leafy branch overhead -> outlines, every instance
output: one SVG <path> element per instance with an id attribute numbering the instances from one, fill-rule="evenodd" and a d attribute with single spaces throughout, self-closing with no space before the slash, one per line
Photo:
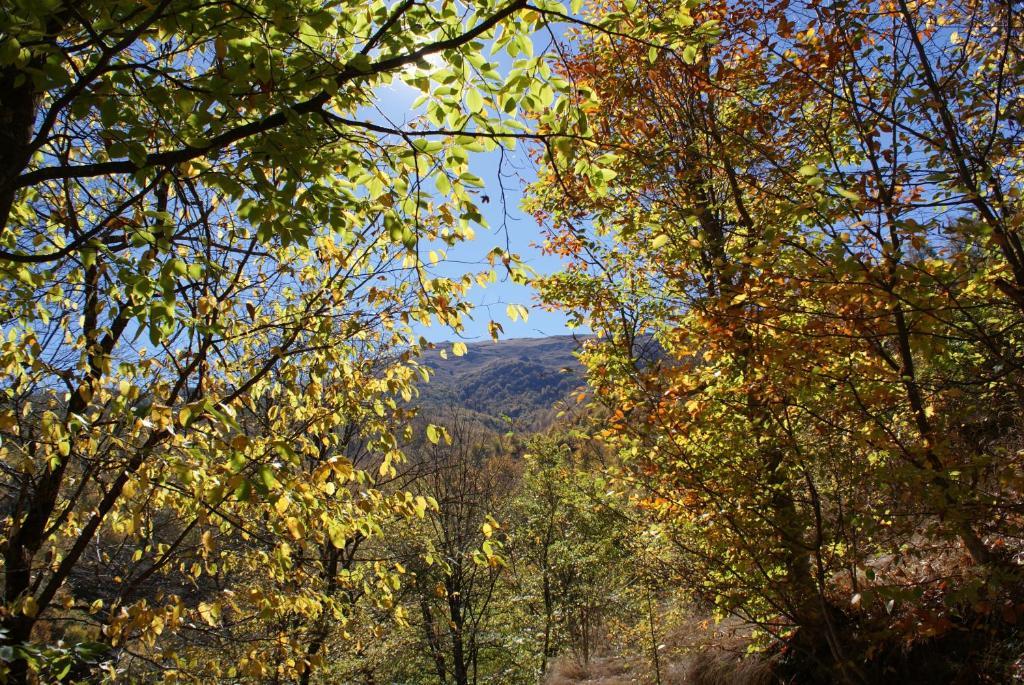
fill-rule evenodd
<path id="1" fill-rule="evenodd" d="M 41 621 L 78 621 L 113 654 L 129 645 L 147 651 L 125 669 L 163 660 L 187 671 L 204 663 L 194 629 L 230 648 L 206 676 L 263 678 L 269 670 L 309 679 L 335 626 L 345 626 L 357 596 L 382 609 L 393 605 L 400 571 L 360 560 L 359 549 L 390 525 L 425 515 L 425 500 L 386 486 L 403 457 L 417 380 L 427 379 L 412 326 L 438 323 L 460 331 L 470 286 L 490 280 L 489 272 L 454 274 L 439 262 L 485 220 L 474 199 L 482 181 L 468 169 L 471 154 L 543 137 L 518 115 L 543 112 L 565 86 L 542 55 L 532 56 L 531 35 L 546 19 L 523 2 L 459 3 L 161 2 L 20 2 L 0 19 L 0 248 L 3 396 L 0 412 L 4 471 L 3 624 L 9 682 L 27 682 L 30 670 L 52 675 L 33 644 Z M 394 126 L 380 108 L 385 87 L 398 81 L 423 91 L 422 119 Z M 279 644 L 258 626 L 298 619 L 283 661 L 265 658 Z M 483 56 L 487 46 L 510 56 L 510 68 Z M 151 587 L 176 582 L 193 589 L 153 595 Z M 114 582 L 92 590 L 82 579 L 97 572 Z M 501 264 L 521 279 L 518 258 L 501 252 Z"/>
<path id="2" fill-rule="evenodd" d="M 660 683 L 684 671 L 697 683 L 728 671 L 681 633 L 724 621 L 739 635 L 724 666 L 782 682 L 954 681 L 968 671 L 1001 683 L 1019 669 L 1021 537 L 1024 264 L 1021 162 L 1024 89 L 1020 12 L 997 0 L 708 1 L 352 0 L 8 0 L 0 25 L 0 681 L 32 682 L 554 682 L 573 666 L 593 679 L 618 651 L 618 675 Z M 513 327 L 543 325 L 551 312 L 589 335 L 496 347 L 502 323 L 472 320 L 497 301 Z M 540 228 L 535 265 L 510 246 L 532 242 L 510 225 L 513 170 Z M 482 305 L 474 289 L 503 281 L 497 288 L 533 285 L 545 315 L 500 296 Z"/>

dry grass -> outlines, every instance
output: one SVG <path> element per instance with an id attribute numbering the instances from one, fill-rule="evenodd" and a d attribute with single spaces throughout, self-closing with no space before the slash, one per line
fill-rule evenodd
<path id="1" fill-rule="evenodd" d="M 682 661 L 662 664 L 662 685 L 769 685 L 775 681 L 770 663 L 754 658 L 739 658 L 732 653 L 712 648 L 688 656 Z M 589 664 L 581 665 L 571 660 L 554 661 L 545 680 L 545 685 L 651 685 L 656 681 L 648 665 L 625 659 L 596 659 Z"/>
<path id="2" fill-rule="evenodd" d="M 746 655 L 750 629 L 739 621 L 727 621 L 717 624 L 701 616 L 689 615 L 676 622 L 664 637 L 660 652 L 661 685 L 768 685 L 775 681 L 771 662 Z M 656 681 L 649 655 L 633 655 L 625 657 L 603 657 L 582 665 L 572 658 L 561 657 L 551 663 L 545 685 L 653 685 Z"/>
<path id="3" fill-rule="evenodd" d="M 633 658 L 623 657 L 610 657 L 596 658 L 584 665 L 571 658 L 561 657 L 552 662 L 544 685 L 635 685 L 649 682 L 644 666 Z"/>
<path id="4" fill-rule="evenodd" d="M 768 685 L 775 682 L 772 666 L 765 660 L 750 656 L 739 657 L 731 652 L 710 648 L 690 656 L 687 663 L 674 664 L 670 669 L 665 685 Z"/>

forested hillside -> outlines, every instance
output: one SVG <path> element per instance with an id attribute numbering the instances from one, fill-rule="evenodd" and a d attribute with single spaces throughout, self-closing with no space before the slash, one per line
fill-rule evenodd
<path id="1" fill-rule="evenodd" d="M 1007 0 L 162 0 L 0 0 L 0 683 L 267 683 L 388 685 L 820 685 L 1024 683 L 1024 12 Z M 522 340 L 538 317 L 566 336 Z"/>
<path id="2" fill-rule="evenodd" d="M 427 413 L 458 407 L 466 416 L 472 416 L 488 428 L 500 431 L 534 432 L 551 426 L 555 420 L 559 404 L 586 387 L 582 367 L 576 355 L 585 337 L 560 336 L 547 338 L 521 339 L 504 339 L 500 341 L 468 344 L 465 355 L 440 357 L 439 351 L 424 354 L 422 363 L 433 370 L 430 382 L 421 387 L 421 403 Z"/>

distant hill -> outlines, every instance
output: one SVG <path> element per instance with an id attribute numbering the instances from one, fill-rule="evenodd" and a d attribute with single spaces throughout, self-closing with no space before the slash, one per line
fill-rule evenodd
<path id="1" fill-rule="evenodd" d="M 428 352 L 422 362 L 434 370 L 430 383 L 420 385 L 421 402 L 427 414 L 454 406 L 489 428 L 501 431 L 513 428 L 523 431 L 539 430 L 550 423 L 556 411 L 554 405 L 584 384 L 583 370 L 575 355 L 584 337 L 556 336 L 544 338 L 526 338 L 467 344 L 468 352 L 459 358 L 451 354 L 449 344 L 442 347 L 449 350 L 448 359 L 442 359 L 438 351 Z"/>

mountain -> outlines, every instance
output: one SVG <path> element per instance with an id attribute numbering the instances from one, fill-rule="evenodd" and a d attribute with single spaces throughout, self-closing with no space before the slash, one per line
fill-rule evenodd
<path id="1" fill-rule="evenodd" d="M 422 361 L 433 370 L 430 382 L 421 386 L 421 402 L 427 414 L 455 408 L 493 430 L 538 430 L 548 425 L 556 413 L 555 404 L 584 384 L 583 370 L 575 354 L 584 338 L 571 336 L 511 339 L 467 344 L 467 353 L 459 358 L 450 353 L 450 344 L 438 347 L 449 350 L 447 359 L 441 358 L 438 350 L 427 353 Z"/>

